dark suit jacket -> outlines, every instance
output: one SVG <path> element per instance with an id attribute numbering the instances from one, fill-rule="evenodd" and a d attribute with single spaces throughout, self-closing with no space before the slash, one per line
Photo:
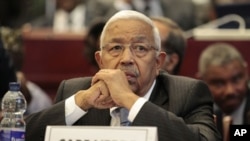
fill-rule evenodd
<path id="1" fill-rule="evenodd" d="M 145 103 L 132 123 L 132 126 L 156 126 L 158 129 L 158 135 L 159 141 L 199 141 L 203 140 L 210 141 L 215 141 L 220 140 L 220 135 L 215 125 L 213 118 L 213 111 L 212 107 L 213 103 L 212 98 L 207 86 L 202 81 L 176 76 L 172 76 L 162 72 L 156 79 L 156 85 L 154 88 L 149 101 Z M 90 87 L 91 77 L 87 78 L 77 78 L 64 81 L 61 83 L 56 98 L 56 103 L 54 106 L 39 113 L 33 114 L 26 118 L 27 127 L 26 130 L 26 141 L 43 141 L 45 133 L 46 125 L 65 125 L 65 99 L 76 93 L 77 91 L 89 88 Z M 109 109 L 101 110 L 93 108 L 88 111 L 88 113 L 78 120 L 74 125 L 102 125 L 109 126 L 111 118 L 109 113 Z"/>

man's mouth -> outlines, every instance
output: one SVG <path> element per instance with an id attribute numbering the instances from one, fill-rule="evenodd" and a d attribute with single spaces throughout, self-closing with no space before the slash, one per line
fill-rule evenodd
<path id="1" fill-rule="evenodd" d="M 136 79 L 139 75 L 138 71 L 134 68 L 124 67 L 119 68 L 125 73 L 126 77 L 130 84 L 131 83 L 132 83 L 136 81 Z"/>
<path id="2" fill-rule="evenodd" d="M 139 76 L 134 72 L 128 71 L 124 71 L 125 74 L 128 81 L 130 85 L 135 83 L 136 82 L 136 78 Z"/>
<path id="3" fill-rule="evenodd" d="M 128 77 L 136 77 L 136 75 L 135 74 L 130 72 L 125 72 L 124 70 L 125 75 Z"/>

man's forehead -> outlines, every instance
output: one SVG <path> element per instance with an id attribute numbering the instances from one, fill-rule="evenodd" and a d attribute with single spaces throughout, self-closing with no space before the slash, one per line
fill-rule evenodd
<path id="1" fill-rule="evenodd" d="M 105 30 L 106 30 L 106 33 L 111 33 L 111 34 L 116 33 L 127 34 L 125 33 L 131 34 L 129 33 L 136 34 L 144 34 L 146 35 L 153 34 L 152 26 L 145 22 L 146 21 L 137 20 L 131 19 L 133 20 L 120 20 L 122 19 L 118 20 L 108 24 Z"/>
<path id="2" fill-rule="evenodd" d="M 107 28 L 121 27 L 125 28 L 134 27 L 140 28 L 144 28 L 148 27 L 146 28 L 151 29 L 149 28 L 153 26 L 151 25 L 145 21 L 144 21 L 140 19 L 118 19 L 114 21 L 111 21 L 113 22 L 107 24 Z"/>
<path id="3" fill-rule="evenodd" d="M 112 22 L 107 25 L 103 40 L 104 42 L 102 43 L 115 42 L 121 42 L 119 43 L 126 42 L 143 42 L 152 43 L 153 45 L 154 39 L 154 35 L 152 27 L 153 26 L 143 20 L 137 19 L 119 19 L 117 20 Z"/>

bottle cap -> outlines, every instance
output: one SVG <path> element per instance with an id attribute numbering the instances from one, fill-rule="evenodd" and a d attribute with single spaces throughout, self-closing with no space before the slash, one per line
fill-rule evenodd
<path id="1" fill-rule="evenodd" d="M 20 84 L 16 82 L 11 82 L 10 81 L 9 86 L 10 91 L 19 91 L 20 89 Z"/>

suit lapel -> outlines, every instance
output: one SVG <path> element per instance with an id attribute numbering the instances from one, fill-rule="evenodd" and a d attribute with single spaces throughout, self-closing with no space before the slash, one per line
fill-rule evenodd
<path id="1" fill-rule="evenodd" d="M 109 109 L 100 110 L 98 109 L 90 109 L 87 114 L 78 120 L 75 124 L 78 125 L 94 125 L 103 126 L 110 125 L 111 118 L 110 114 Z"/>
<path id="2" fill-rule="evenodd" d="M 166 87 L 168 82 L 164 79 L 163 78 L 161 73 L 156 79 L 156 84 L 153 90 L 149 100 L 150 101 L 161 107 L 166 104 L 168 100 L 168 94 L 167 87 Z M 164 108 L 166 108 L 165 106 Z"/>
<path id="3" fill-rule="evenodd" d="M 244 111 L 244 119 L 243 120 L 244 124 L 250 124 L 250 92 L 248 88 L 247 95 L 247 100 L 246 105 Z"/>

